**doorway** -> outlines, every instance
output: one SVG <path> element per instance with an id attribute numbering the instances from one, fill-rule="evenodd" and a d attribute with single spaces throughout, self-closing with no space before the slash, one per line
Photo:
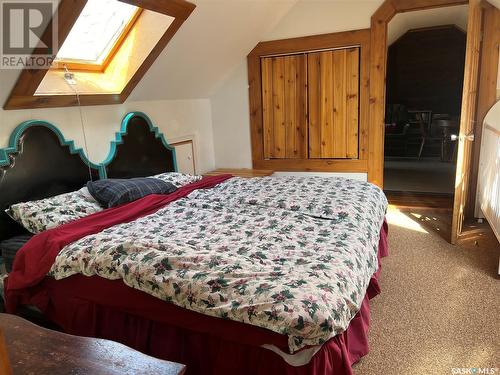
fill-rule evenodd
<path id="1" fill-rule="evenodd" d="M 388 38 L 384 151 L 384 189 L 389 197 L 411 198 L 414 204 L 441 208 L 452 209 L 455 186 L 458 135 L 459 131 L 464 77 L 468 5 L 456 6 L 397 14 L 388 24 Z"/>
<path id="2" fill-rule="evenodd" d="M 383 186 L 385 98 L 385 88 L 387 49 L 387 27 L 389 23 L 397 14 L 446 7 L 451 7 L 468 4 L 467 35 L 463 92 L 458 140 L 457 163 L 455 185 L 455 192 L 453 198 L 452 223 L 450 239 L 452 244 L 456 243 L 461 235 L 466 214 L 472 206 L 469 194 L 474 191 L 470 187 L 474 173 L 477 147 L 473 150 L 473 145 L 475 138 L 477 101 L 485 92 L 486 85 L 479 83 L 480 61 L 484 26 L 483 21 L 485 15 L 491 15 L 491 7 L 480 0 L 414 0 L 410 2 L 405 0 L 385 0 L 373 15 L 371 21 L 371 36 L 372 46 L 370 56 L 370 118 L 371 122 L 370 135 L 370 152 L 372 156 L 368 161 L 368 177 L 373 182 Z M 484 34 L 485 41 L 492 39 L 488 34 Z"/>

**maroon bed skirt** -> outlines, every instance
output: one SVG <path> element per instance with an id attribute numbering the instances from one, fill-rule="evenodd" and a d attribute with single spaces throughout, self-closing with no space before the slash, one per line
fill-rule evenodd
<path id="1" fill-rule="evenodd" d="M 65 332 L 77 335 L 110 339 L 122 343 L 152 356 L 185 364 L 188 374 L 272 374 L 321 375 L 325 374 L 352 375 L 351 365 L 368 353 L 367 333 L 370 321 L 370 299 L 379 294 L 380 290 L 377 280 L 380 272 L 380 258 L 387 255 L 387 226 L 385 222 L 380 234 L 379 251 L 379 269 L 372 278 L 360 310 L 351 322 L 348 329 L 325 343 L 306 366 L 295 367 L 287 364 L 280 356 L 260 345 L 272 344 L 287 353 L 287 337 L 258 327 L 204 315 L 174 306 L 142 292 L 128 287 L 119 280 L 113 281 L 94 276 L 88 277 L 77 275 L 58 281 L 48 277 L 32 291 L 31 296 L 23 299 L 22 303 L 37 306 L 47 318 L 61 327 Z"/>

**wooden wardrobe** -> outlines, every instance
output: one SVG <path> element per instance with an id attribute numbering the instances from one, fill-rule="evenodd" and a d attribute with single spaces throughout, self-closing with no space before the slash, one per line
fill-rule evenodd
<path id="1" fill-rule="evenodd" d="M 254 168 L 264 168 L 278 170 L 311 170 L 334 171 L 338 169 L 360 171 L 366 168 L 366 147 L 364 137 L 366 133 L 367 79 L 365 61 L 368 55 L 369 32 L 361 31 L 260 43 L 249 56 L 249 73 L 252 137 Z"/>

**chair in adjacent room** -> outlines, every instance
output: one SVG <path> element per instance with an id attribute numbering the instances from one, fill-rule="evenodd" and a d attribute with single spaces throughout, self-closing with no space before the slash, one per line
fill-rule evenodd
<path id="1" fill-rule="evenodd" d="M 418 155 L 418 159 L 420 159 L 422 155 L 425 145 L 429 145 L 433 143 L 439 143 L 441 148 L 440 153 L 441 160 L 445 159 L 444 158 L 444 144 L 443 131 L 441 127 L 434 122 L 427 121 L 422 114 L 417 114 L 416 116 L 419 123 L 419 128 L 421 136 L 421 141 Z M 447 121 L 445 120 L 437 120 L 440 121 Z"/>

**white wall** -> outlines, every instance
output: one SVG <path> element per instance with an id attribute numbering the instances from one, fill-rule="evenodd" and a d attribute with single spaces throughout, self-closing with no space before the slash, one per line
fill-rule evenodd
<path id="1" fill-rule="evenodd" d="M 213 118 L 215 161 L 217 167 L 251 167 L 250 127 L 249 123 L 248 84 L 246 58 L 242 58 L 239 65 L 211 97 Z M 265 35 L 261 40 L 270 40 L 369 28 L 371 16 L 384 0 L 299 0 L 274 28 Z"/>
<path id="2" fill-rule="evenodd" d="M 191 136 L 195 137 L 197 171 L 201 173 L 213 169 L 215 164 L 214 159 L 211 105 L 208 99 L 193 100 L 128 101 L 121 105 L 82 107 L 82 111 L 87 135 L 89 150 L 89 160 L 98 163 L 104 160 L 109 151 L 110 144 L 120 127 L 121 121 L 125 114 L 131 111 L 141 111 L 146 113 L 165 136 L 167 140 Z M 77 147 L 83 147 L 83 139 L 78 108 L 56 108 L 54 109 L 19 110 L 10 111 L 0 110 L 0 147 L 6 147 L 12 130 L 23 121 L 35 119 L 46 120 L 59 128 L 67 139 L 75 140 Z M 0 70 L 0 87 L 4 90 L 0 91 L 0 103 L 4 102 L 19 72 Z"/>
<path id="3" fill-rule="evenodd" d="M 500 132 L 500 100 L 492 108 L 485 117 L 484 124 L 496 130 L 494 130 L 484 127 L 481 142 L 481 152 L 478 179 L 478 185 L 476 199 L 481 209 L 495 233 L 500 242 L 500 135 L 497 133 Z"/>
<path id="4" fill-rule="evenodd" d="M 214 137 L 215 163 L 217 167 L 236 168 L 252 168 L 250 131 L 248 91 L 248 84 L 246 62 L 242 62 L 230 77 L 211 99 L 213 122 L 218 124 L 218 127 L 213 127 Z"/>

